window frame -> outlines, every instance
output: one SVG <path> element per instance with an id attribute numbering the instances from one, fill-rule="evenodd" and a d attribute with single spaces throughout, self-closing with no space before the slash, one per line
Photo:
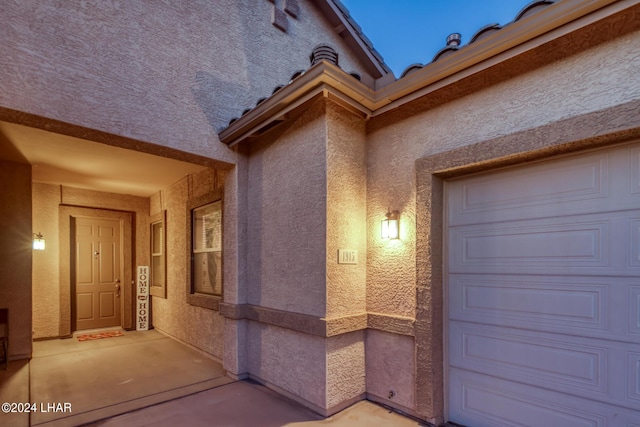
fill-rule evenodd
<path id="1" fill-rule="evenodd" d="M 166 299 L 167 291 L 167 232 L 166 228 L 167 224 L 166 217 L 166 209 L 161 212 L 150 216 L 149 221 L 149 231 L 150 235 L 149 239 L 150 243 L 150 282 L 149 291 L 151 296 L 158 297 Z M 158 224 L 162 224 L 161 247 L 161 251 L 160 255 L 154 255 L 154 225 Z M 154 257 L 158 256 L 162 257 L 160 261 L 163 272 L 163 280 L 160 286 L 155 286 L 154 269 Z"/>
<path id="2" fill-rule="evenodd" d="M 186 248 L 188 264 L 186 286 L 186 299 L 188 304 L 214 310 L 219 310 L 219 304 L 223 300 L 224 286 L 224 203 L 222 190 L 215 190 L 204 195 L 189 200 L 186 213 L 187 221 L 187 243 Z M 220 260 L 221 290 L 220 295 L 196 292 L 194 280 L 195 276 L 194 271 L 195 267 L 194 234 L 194 212 L 198 209 L 220 201 L 221 219 L 220 229 L 221 237 Z"/>

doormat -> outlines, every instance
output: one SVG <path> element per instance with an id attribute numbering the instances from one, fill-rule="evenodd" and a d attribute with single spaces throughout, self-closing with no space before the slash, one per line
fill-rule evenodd
<path id="1" fill-rule="evenodd" d="M 89 334 L 81 335 L 77 336 L 77 340 L 80 341 L 84 341 L 100 339 L 114 337 L 123 336 L 123 332 L 121 331 L 105 331 L 107 332 L 103 332 L 94 334 Z"/>

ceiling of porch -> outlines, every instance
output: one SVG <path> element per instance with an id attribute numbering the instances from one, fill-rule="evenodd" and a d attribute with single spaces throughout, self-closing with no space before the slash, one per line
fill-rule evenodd
<path id="1" fill-rule="evenodd" d="M 204 166 L 153 155 L 50 132 L 40 129 L 0 121 L 0 159 L 20 163 L 32 164 L 32 181 L 107 192 L 147 197 L 173 184 L 187 175 L 203 170 Z"/>

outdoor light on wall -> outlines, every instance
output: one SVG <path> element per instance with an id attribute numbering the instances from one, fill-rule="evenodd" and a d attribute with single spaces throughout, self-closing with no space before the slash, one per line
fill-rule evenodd
<path id="1" fill-rule="evenodd" d="M 386 219 L 382 221 L 381 235 L 383 239 L 399 239 L 399 211 L 391 211 L 389 210 L 386 214 Z"/>
<path id="2" fill-rule="evenodd" d="M 42 235 L 39 231 L 39 233 L 33 233 L 33 249 L 36 250 L 45 250 L 45 240 Z"/>

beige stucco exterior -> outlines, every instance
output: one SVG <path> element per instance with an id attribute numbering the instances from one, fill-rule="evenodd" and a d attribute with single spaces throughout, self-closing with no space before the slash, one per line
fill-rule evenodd
<path id="1" fill-rule="evenodd" d="M 189 304 L 185 296 L 185 285 L 188 281 L 187 271 L 191 268 L 190 258 L 185 248 L 189 246 L 187 242 L 187 223 L 190 213 L 187 207 L 189 200 L 200 197 L 224 185 L 224 174 L 211 170 L 207 170 L 195 175 L 191 175 L 151 198 L 152 205 L 151 216 L 166 210 L 167 264 L 174 267 L 167 269 L 167 298 L 152 297 L 153 326 L 163 332 L 212 355 L 221 361 L 223 357 L 223 319 L 218 312 Z"/>
<path id="2" fill-rule="evenodd" d="M 31 330 L 32 316 L 31 305 L 32 289 L 30 285 L 30 280 L 33 260 L 31 256 L 32 221 L 31 216 L 31 186 L 30 181 L 31 167 L 20 163 L 3 161 L 0 164 L 0 175 L 3 182 L 11 183 L 0 192 L 0 207 L 3 219 L 0 247 L 2 282 L 0 289 L 0 299 L 3 308 L 10 308 L 8 319 L 10 340 L 9 349 L 9 357 L 20 358 L 29 357 L 31 352 Z"/>
<path id="3" fill-rule="evenodd" d="M 445 422 L 444 311 L 442 271 L 444 184 L 448 178 L 639 137 L 640 6 L 628 0 L 562 0 L 398 80 L 366 73 L 373 67 L 334 24 L 336 3 L 301 1 L 298 15 L 285 14 L 286 32 L 272 25 L 273 2 L 223 1 L 179 6 L 158 2 L 149 14 L 144 3 L 99 3 L 90 8 L 63 3 L 9 2 L 0 14 L 10 33 L 0 52 L 0 120 L 37 127 L 135 151 L 191 162 L 205 167 L 143 197 L 32 181 L 29 161 L 4 150 L 0 173 L 5 186 L 0 210 L 4 223 L 16 224 L 0 245 L 9 258 L 0 257 L 0 266 L 17 283 L 0 287 L 0 307 L 8 306 L 12 314 L 12 358 L 30 357 L 32 339 L 56 338 L 72 334 L 70 280 L 69 216 L 103 216 L 122 219 L 132 243 L 125 253 L 127 285 L 137 265 L 149 265 L 149 220 L 166 211 L 167 263 L 166 298 L 152 296 L 152 324 L 157 329 L 220 360 L 231 377 L 255 379 L 327 416 L 362 398 L 377 401 L 434 424 Z M 223 199 L 223 296 L 207 307 L 190 303 L 190 208 L 213 193 Z M 382 240 L 379 225 L 389 209 L 400 211 L 400 240 Z M 309 53 L 321 43 L 330 45 L 339 54 L 339 65 L 324 61 L 309 67 Z M 123 328 L 133 328 L 133 287 L 125 285 Z M 48 240 L 46 252 L 27 251 L 32 232 L 42 232 Z M 358 258 L 354 264 L 339 263 L 338 250 L 357 250 Z M 290 81 L 299 69 L 307 72 Z"/>

